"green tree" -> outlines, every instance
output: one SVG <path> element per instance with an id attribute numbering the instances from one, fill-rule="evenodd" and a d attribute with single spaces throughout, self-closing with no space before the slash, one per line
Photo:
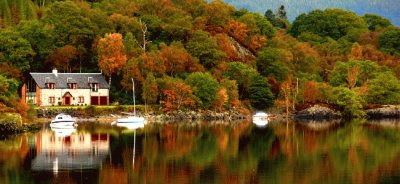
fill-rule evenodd
<path id="1" fill-rule="evenodd" d="M 94 25 L 87 17 L 83 16 L 83 12 L 77 4 L 72 1 L 57 1 L 51 5 L 42 20 L 46 24 L 44 25 L 53 29 L 54 35 L 57 39 L 56 46 L 61 47 L 71 43 L 75 45 L 79 43 L 85 43 L 93 39 L 95 33 L 92 31 L 96 29 Z"/>
<path id="2" fill-rule="evenodd" d="M 225 78 L 221 80 L 220 85 L 221 87 L 226 89 L 228 96 L 228 107 L 229 109 L 233 107 L 235 107 L 239 105 L 239 94 L 237 82 L 234 80 L 230 80 Z"/>
<path id="3" fill-rule="evenodd" d="M 249 95 L 249 89 L 251 82 L 250 82 L 253 76 L 259 75 L 257 71 L 253 68 L 246 64 L 238 62 L 232 62 L 228 64 L 228 69 L 225 71 L 223 75 L 228 78 L 237 82 L 239 90 L 239 95 L 241 100 L 242 99 L 247 98 Z"/>
<path id="4" fill-rule="evenodd" d="M 256 24 L 260 31 L 260 34 L 263 35 L 267 36 L 269 38 L 273 37 L 275 35 L 276 31 L 272 24 L 269 20 L 258 13 L 252 13 L 252 15 L 254 18 L 256 22 Z"/>
<path id="5" fill-rule="evenodd" d="M 370 61 L 364 61 L 350 60 L 352 61 L 344 62 L 336 62 L 335 67 L 331 73 L 331 76 L 329 82 L 331 86 L 349 85 L 355 87 L 363 85 L 366 82 L 373 79 L 377 76 L 377 74 L 383 70 L 379 65 L 374 62 Z M 350 85 L 350 83 L 354 83 L 354 85 Z"/>
<path id="6" fill-rule="evenodd" d="M 147 105 L 148 104 L 153 104 L 157 101 L 158 93 L 158 88 L 156 80 L 153 74 L 151 73 L 149 73 L 143 83 L 142 93 L 142 97 L 145 102 L 146 107 Z"/>
<path id="7" fill-rule="evenodd" d="M 123 43 L 125 48 L 125 52 L 128 56 L 132 56 L 135 52 L 135 48 L 137 48 L 136 46 L 135 39 L 132 33 L 130 32 L 129 32 L 124 36 L 123 41 Z"/>
<path id="8" fill-rule="evenodd" d="M 30 0 L 0 0 L 0 28 L 2 27 L 6 27 L 14 25 L 17 25 L 20 21 L 25 20 L 32 20 L 37 19 L 37 9 L 34 3 Z"/>
<path id="9" fill-rule="evenodd" d="M 206 32 L 198 30 L 193 33 L 193 34 L 186 45 L 186 49 L 191 53 L 191 55 L 199 58 L 200 62 L 205 68 L 210 69 L 216 66 L 217 65 L 219 60 L 227 56 L 220 50 L 219 49 L 216 39 Z"/>
<path id="10" fill-rule="evenodd" d="M 194 95 L 198 97 L 201 101 L 204 108 L 209 108 L 211 105 L 216 99 L 216 95 L 218 88 L 218 83 L 214 77 L 211 74 L 207 73 L 196 72 L 191 74 L 186 78 L 185 83 L 191 86 L 193 90 Z"/>
<path id="11" fill-rule="evenodd" d="M 276 17 L 272 10 L 270 9 L 269 9 L 265 12 L 264 16 L 267 20 L 273 24 L 274 24 Z"/>
<path id="12" fill-rule="evenodd" d="M 283 62 L 281 50 L 276 48 L 266 47 L 265 47 L 258 53 L 258 57 L 256 59 L 257 70 L 258 70 L 260 74 L 266 77 L 273 77 L 277 79 L 278 81 L 282 81 L 285 79 L 289 72 L 289 67 Z"/>
<path id="13" fill-rule="evenodd" d="M 389 20 L 378 15 L 372 14 L 366 14 L 362 17 L 368 25 L 368 29 L 372 31 L 377 31 L 384 28 L 391 26 L 392 24 Z"/>
<path id="14" fill-rule="evenodd" d="M 307 14 L 302 14 L 295 19 L 289 32 L 291 34 L 297 38 L 301 33 L 306 32 L 313 33 L 322 37 L 330 37 L 337 40 L 351 33 L 356 33 L 359 35 L 363 33 L 368 31 L 368 26 L 364 20 L 353 12 L 337 9 L 328 9 L 324 10 L 315 10 Z"/>
<path id="15" fill-rule="evenodd" d="M 9 79 L 5 77 L 2 75 L 0 75 L 0 104 L 3 104 L 9 107 L 11 107 L 14 105 L 13 102 L 14 101 L 18 98 L 18 82 L 14 79 Z"/>
<path id="16" fill-rule="evenodd" d="M 32 61 L 32 59 L 35 54 L 31 47 L 31 46 L 28 40 L 24 39 L 16 30 L 8 29 L 2 29 L 4 30 L 0 30 L 0 55 L 3 55 L 6 60 L 7 61 L 13 66 L 14 66 L 23 71 L 26 71 L 30 69 L 30 65 Z"/>
<path id="17" fill-rule="evenodd" d="M 171 8 L 164 8 L 162 12 L 162 23 L 161 25 L 163 29 L 163 33 L 166 34 L 165 38 L 171 39 L 171 41 L 185 40 L 189 32 L 191 31 L 192 27 L 192 17 L 187 15 L 187 13 L 180 9 L 169 7 Z"/>
<path id="18" fill-rule="evenodd" d="M 252 77 L 249 89 L 250 94 L 249 98 L 252 106 L 257 109 L 264 109 L 272 106 L 274 101 L 274 96 L 272 92 L 271 91 L 269 83 L 267 82 L 265 78 L 259 75 Z"/>
<path id="19" fill-rule="evenodd" d="M 391 28 L 381 34 L 380 38 L 379 36 L 380 49 L 385 52 L 389 54 L 394 55 L 398 58 L 400 58 L 400 28 Z"/>
<path id="20" fill-rule="evenodd" d="M 41 21 L 35 20 L 29 21 L 23 21 L 19 24 L 17 28 L 23 38 L 29 41 L 33 50 L 36 54 L 31 65 L 31 71 L 38 71 L 44 68 L 44 62 L 48 56 L 50 54 L 58 48 L 55 44 L 57 39 L 54 35 L 52 31 L 51 32 L 47 26 L 46 28 Z"/>
<path id="21" fill-rule="evenodd" d="M 345 114 L 346 116 L 353 117 L 361 117 L 365 116 L 365 112 L 363 111 L 363 107 L 365 103 L 365 101 L 363 97 L 355 90 L 357 89 L 350 89 L 346 87 L 338 87 L 336 88 L 335 88 L 333 93 L 336 94 L 334 98 L 334 103 L 338 105 L 342 110 Z"/>
<path id="22" fill-rule="evenodd" d="M 400 81 L 395 77 L 393 73 L 388 71 L 389 72 L 380 73 L 375 79 L 371 80 L 368 86 L 367 95 L 367 99 L 369 103 L 380 104 L 398 104 L 400 101 Z"/>

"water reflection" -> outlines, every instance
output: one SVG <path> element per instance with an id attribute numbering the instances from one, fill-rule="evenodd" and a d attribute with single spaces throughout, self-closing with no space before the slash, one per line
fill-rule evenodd
<path id="1" fill-rule="evenodd" d="M 78 170 L 99 168 L 101 166 L 102 160 L 109 152 L 109 135 L 105 134 L 92 134 L 85 132 L 74 133 L 76 129 L 52 129 L 52 131 L 42 131 L 36 135 L 36 157 L 32 160 L 31 169 L 34 171 L 52 171 L 56 173 L 63 170 Z"/>
<path id="2" fill-rule="evenodd" d="M 206 122 L 149 124 L 142 128 L 131 130 L 114 126 L 89 124 L 80 126 L 78 130 L 61 134 L 50 130 L 44 130 L 36 134 L 25 134 L 11 137 L 0 141 L 0 183 L 60 182 L 67 183 L 400 183 L 400 129 L 383 126 L 376 122 L 357 120 L 352 122 L 297 122 L 274 122 L 265 127 L 258 127 L 251 122 L 223 123 L 212 123 Z"/>

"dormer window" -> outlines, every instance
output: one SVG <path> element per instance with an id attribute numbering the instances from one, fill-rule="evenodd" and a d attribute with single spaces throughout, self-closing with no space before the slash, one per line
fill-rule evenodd
<path id="1" fill-rule="evenodd" d="M 93 83 L 89 84 L 91 85 L 92 92 L 98 92 L 99 84 L 97 83 Z"/>
<path id="2" fill-rule="evenodd" d="M 71 89 L 77 89 L 77 83 L 68 83 L 68 87 Z"/>
<path id="3" fill-rule="evenodd" d="M 55 89 L 55 83 L 47 83 L 45 84 L 47 89 Z"/>

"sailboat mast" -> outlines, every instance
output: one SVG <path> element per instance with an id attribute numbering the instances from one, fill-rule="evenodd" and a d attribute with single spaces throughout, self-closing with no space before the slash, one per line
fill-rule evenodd
<path id="1" fill-rule="evenodd" d="M 132 77 L 132 86 L 133 96 L 134 110 L 134 116 L 136 116 L 135 100 L 135 91 L 134 84 L 134 80 Z"/>

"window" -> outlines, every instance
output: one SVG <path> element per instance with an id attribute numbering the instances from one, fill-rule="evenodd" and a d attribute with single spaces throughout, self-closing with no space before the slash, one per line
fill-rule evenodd
<path id="1" fill-rule="evenodd" d="M 55 88 L 55 84 L 53 83 L 46 83 L 46 88 L 49 89 L 54 89 Z"/>
<path id="2" fill-rule="evenodd" d="M 55 102 L 55 97 L 49 97 L 49 103 L 54 104 Z"/>
<path id="3" fill-rule="evenodd" d="M 83 96 L 79 96 L 79 100 L 78 103 L 84 103 L 84 97 Z"/>
<path id="4" fill-rule="evenodd" d="M 99 84 L 97 83 L 91 83 L 92 92 L 98 92 Z"/>
<path id="5" fill-rule="evenodd" d="M 71 89 L 77 89 L 77 83 L 68 83 L 68 87 Z"/>

